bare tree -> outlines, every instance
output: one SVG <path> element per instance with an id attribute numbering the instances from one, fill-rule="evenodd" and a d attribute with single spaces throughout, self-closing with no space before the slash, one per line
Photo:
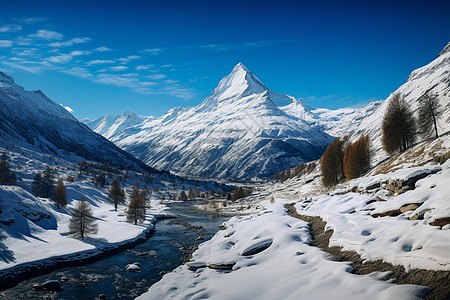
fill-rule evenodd
<path id="1" fill-rule="evenodd" d="M 184 201 L 188 200 L 188 198 L 185 191 L 183 189 L 180 193 L 179 198 L 179 200 Z"/>
<path id="2" fill-rule="evenodd" d="M 116 178 L 114 181 L 113 179 L 112 185 L 110 191 L 109 197 L 113 200 L 114 204 L 115 211 L 117 211 L 118 204 L 123 204 L 125 200 L 125 195 L 124 191 L 120 188 L 120 183 Z"/>
<path id="3" fill-rule="evenodd" d="M 194 198 L 194 194 L 192 189 L 191 187 L 188 191 L 188 198 L 189 200 L 193 200 Z"/>
<path id="4" fill-rule="evenodd" d="M 69 232 L 74 236 L 83 238 L 88 235 L 92 235 L 97 233 L 98 227 L 96 220 L 93 216 L 92 210 L 90 206 L 84 198 L 76 205 L 73 211 L 71 217 L 69 225 Z"/>
<path id="5" fill-rule="evenodd" d="M 399 93 L 395 93 L 392 97 L 389 103 L 382 121 L 382 140 L 384 148 L 387 153 L 392 154 L 398 151 L 402 152 L 408 149 L 414 142 L 416 133 L 415 120 L 406 103 Z"/>
<path id="6" fill-rule="evenodd" d="M 61 206 L 65 207 L 67 205 L 66 192 L 66 188 L 63 182 L 63 178 L 59 178 L 54 193 L 54 198 L 58 208 Z"/>
<path id="7" fill-rule="evenodd" d="M 429 91 L 427 91 L 419 98 L 418 121 L 420 128 L 421 133 L 424 137 L 428 137 L 434 130 L 435 138 L 439 137 L 437 126 L 437 118 L 440 114 L 440 105 L 437 96 L 429 94 Z"/>

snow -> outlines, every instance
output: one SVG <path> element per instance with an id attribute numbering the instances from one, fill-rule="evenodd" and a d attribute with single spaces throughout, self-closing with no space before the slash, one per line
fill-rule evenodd
<path id="1" fill-rule="evenodd" d="M 232 270 L 226 271 L 203 267 L 191 272 L 184 264 L 168 274 L 137 299 L 271 299 L 326 299 L 330 298 L 343 299 L 417 299 L 425 291 L 422 287 L 410 285 L 399 286 L 380 280 L 383 274 L 377 273 L 363 276 L 351 274 L 352 268 L 346 263 L 329 260 L 328 255 L 316 248 L 309 246 L 310 237 L 308 224 L 297 219 L 287 216 L 281 203 L 269 207 L 265 214 L 233 218 L 226 222 L 227 229 L 218 232 L 211 240 L 201 244 L 193 256 L 194 262 L 189 264 L 197 267 L 213 264 L 234 264 Z M 242 256 L 246 249 L 254 248 L 261 244 L 270 245 L 267 249 L 250 256 Z"/>
<path id="2" fill-rule="evenodd" d="M 312 127 L 302 119 L 287 114 L 278 108 L 274 101 L 283 102 L 293 101 L 292 97 L 276 93 L 268 89 L 247 69 L 242 64 L 238 64 L 229 75 L 223 78 L 216 89 L 200 105 L 190 108 L 173 108 L 164 115 L 156 119 L 150 118 L 110 136 L 114 128 L 119 126 L 117 122 L 112 124 L 107 131 L 101 118 L 88 124 L 95 131 L 104 135 L 123 149 L 130 152 L 150 165 L 160 169 L 166 169 L 181 175 L 198 176 L 205 178 L 248 179 L 256 177 L 270 177 L 276 172 L 319 157 L 332 138 L 319 129 Z"/>
<path id="3" fill-rule="evenodd" d="M 314 198 L 308 203 L 300 202 L 296 204 L 297 211 L 301 214 L 315 216 L 319 216 L 327 222 L 326 228 L 334 231 L 330 241 L 330 246 L 339 246 L 346 250 L 358 252 L 364 259 L 373 261 L 381 259 L 394 265 L 402 265 L 407 269 L 416 268 L 434 270 L 450 270 L 450 257 L 448 253 L 448 246 L 450 242 L 450 235 L 448 231 L 429 225 L 426 220 L 410 220 L 403 215 L 392 217 L 372 218 L 371 211 L 395 200 L 390 200 L 386 202 L 374 201 L 376 197 L 369 195 L 364 195 L 353 193 L 336 196 L 321 196 Z M 403 194 L 412 196 L 415 191 Z"/>
<path id="4" fill-rule="evenodd" d="M 450 159 L 442 166 L 442 170 L 436 174 L 420 180 L 416 184 L 417 188 L 413 191 L 408 191 L 382 204 L 375 209 L 372 213 L 382 213 L 384 212 L 398 209 L 403 206 L 409 204 L 422 204 L 410 214 L 413 216 L 424 216 L 424 218 L 427 223 L 431 223 L 439 219 L 450 217 L 450 201 L 447 199 L 450 194 Z"/>

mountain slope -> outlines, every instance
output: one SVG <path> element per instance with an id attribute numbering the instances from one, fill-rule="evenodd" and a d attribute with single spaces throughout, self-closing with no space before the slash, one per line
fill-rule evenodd
<path id="1" fill-rule="evenodd" d="M 146 165 L 121 149 L 100 135 L 94 132 L 70 114 L 65 108 L 51 100 L 40 91 L 27 91 L 15 83 L 13 79 L 0 71 L 0 146 L 13 149 L 17 144 L 41 152 L 46 152 L 71 157 L 76 160 L 85 159 L 122 166 L 130 166 L 149 169 Z M 79 157 L 73 157 L 73 153 Z"/>
<path id="2" fill-rule="evenodd" d="M 120 147 L 146 162 L 158 168 L 162 168 L 186 175 L 217 178 L 242 179 L 269 177 L 288 166 L 292 167 L 304 162 L 319 158 L 332 138 L 319 129 L 312 127 L 300 118 L 286 114 L 275 105 L 274 99 L 284 98 L 290 100 L 294 99 L 269 90 L 242 64 L 237 64 L 229 75 L 222 79 L 216 89 L 200 105 L 190 108 L 174 108 L 158 119 L 148 119 L 140 124 L 130 127 L 118 135 L 108 137 Z M 99 128 L 94 127 L 94 131 L 101 132 Z"/>

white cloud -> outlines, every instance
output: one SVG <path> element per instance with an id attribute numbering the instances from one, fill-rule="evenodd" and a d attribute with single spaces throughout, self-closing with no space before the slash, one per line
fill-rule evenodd
<path id="1" fill-rule="evenodd" d="M 157 55 L 164 51 L 163 49 L 159 48 L 148 48 L 150 49 L 145 49 L 141 51 L 144 53 L 153 55 Z"/>
<path id="2" fill-rule="evenodd" d="M 4 61 L 2 63 L 7 66 L 12 68 L 21 70 L 32 73 L 37 73 L 41 72 L 44 68 L 43 66 L 25 66 L 18 63 L 15 63 Z"/>
<path id="3" fill-rule="evenodd" d="M 18 45 L 23 46 L 27 46 L 32 44 L 33 40 L 33 39 L 23 37 L 19 37 L 17 38 L 15 43 Z"/>
<path id="4" fill-rule="evenodd" d="M 166 78 L 167 77 L 163 74 L 154 74 L 156 75 L 151 75 L 145 76 L 150 79 L 155 80 Z"/>
<path id="5" fill-rule="evenodd" d="M 28 35 L 31 37 L 47 40 L 61 40 L 63 37 L 63 35 L 57 32 L 48 30 L 38 30 L 36 33 Z"/>
<path id="6" fill-rule="evenodd" d="M 77 37 L 70 40 L 63 42 L 54 42 L 49 44 L 49 46 L 54 47 L 60 47 L 71 46 L 75 44 L 86 43 L 90 41 L 91 39 L 88 37 Z"/>
<path id="7" fill-rule="evenodd" d="M 139 82 L 140 85 L 145 86 L 150 86 L 155 85 L 158 83 L 152 82 Z"/>
<path id="8" fill-rule="evenodd" d="M 74 67 L 66 70 L 61 70 L 60 72 L 71 75 L 77 77 L 86 79 L 90 79 L 94 77 L 87 69 L 78 67 Z"/>
<path id="9" fill-rule="evenodd" d="M 0 47 L 12 47 L 12 41 L 10 40 L 0 40 Z"/>
<path id="10" fill-rule="evenodd" d="M 134 87 L 138 84 L 138 79 L 136 78 L 123 75 L 107 74 L 99 74 L 95 80 L 94 79 L 95 82 L 104 84 L 109 85 L 121 87 Z"/>
<path id="11" fill-rule="evenodd" d="M 152 64 L 148 64 L 150 65 L 140 65 L 136 67 L 136 70 L 147 70 L 155 66 Z"/>
<path id="12" fill-rule="evenodd" d="M 72 52 L 68 54 L 63 54 L 56 56 L 52 56 L 46 59 L 49 61 L 55 63 L 65 63 L 71 61 L 73 57 L 77 56 L 88 55 L 90 54 L 90 51 L 81 51 L 77 50 Z"/>
<path id="13" fill-rule="evenodd" d="M 73 108 L 72 110 L 69 106 L 64 106 L 63 104 L 59 104 L 69 112 L 72 113 L 73 112 Z"/>
<path id="14" fill-rule="evenodd" d="M 116 61 L 110 60 L 92 60 L 87 63 L 88 66 L 102 64 L 108 64 L 113 63 Z"/>
<path id="15" fill-rule="evenodd" d="M 103 47 L 99 47 L 93 50 L 100 52 L 106 52 L 111 51 L 113 50 L 107 47 L 101 46 Z"/>
<path id="16" fill-rule="evenodd" d="M 161 65 L 162 68 L 168 68 L 174 66 L 171 64 L 164 64 L 166 65 Z"/>
<path id="17" fill-rule="evenodd" d="M 15 19 L 18 21 L 25 24 L 33 24 L 45 21 L 46 19 L 42 17 L 30 17 L 28 18 L 23 18 Z"/>
<path id="18" fill-rule="evenodd" d="M 142 56 L 132 55 L 130 56 L 129 56 L 125 58 L 119 58 L 118 60 L 123 63 L 127 63 L 132 60 L 140 59 L 141 57 Z"/>
<path id="19" fill-rule="evenodd" d="M 22 30 L 22 26 L 13 24 L 14 25 L 5 25 L 1 27 L 0 28 L 0 32 L 15 32 L 20 31 Z"/>
<path id="20" fill-rule="evenodd" d="M 115 71 L 123 71 L 128 69 L 128 67 L 122 66 L 113 66 L 115 67 L 110 67 L 110 70 Z"/>

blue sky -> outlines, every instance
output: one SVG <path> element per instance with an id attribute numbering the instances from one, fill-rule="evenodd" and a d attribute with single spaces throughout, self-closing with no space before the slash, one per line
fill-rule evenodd
<path id="1" fill-rule="evenodd" d="M 120 114 L 128 110 L 144 115 L 159 116 L 174 106 L 195 106 L 211 93 L 222 77 L 226 76 L 238 62 L 242 62 L 270 89 L 296 97 L 315 107 L 335 108 L 361 105 L 373 100 L 383 99 L 405 82 L 411 71 L 432 61 L 450 40 L 449 1 L 373 1 L 132 1 L 73 1 L 53 0 L 1 1 L 0 20 L 0 70 L 14 77 L 16 82 L 29 90 L 40 89 L 55 101 L 71 108 L 75 117 L 92 119 L 109 114 Z"/>

